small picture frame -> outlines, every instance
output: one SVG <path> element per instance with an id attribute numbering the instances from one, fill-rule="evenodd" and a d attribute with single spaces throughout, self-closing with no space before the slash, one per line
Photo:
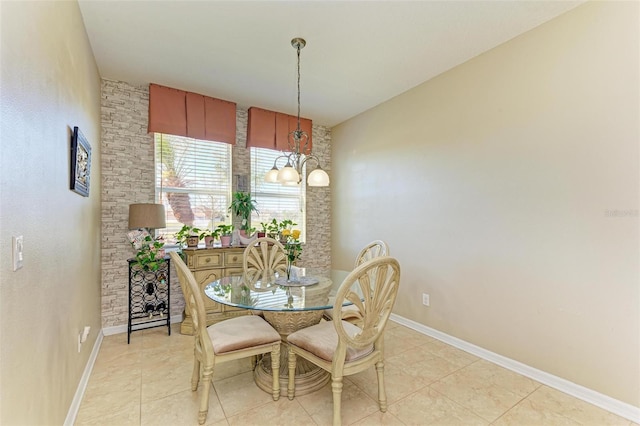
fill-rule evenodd
<path id="1" fill-rule="evenodd" d="M 89 197 L 91 157 L 91 147 L 86 139 L 77 126 L 74 126 L 71 138 L 71 158 L 70 189 L 75 192 L 85 197 Z"/>

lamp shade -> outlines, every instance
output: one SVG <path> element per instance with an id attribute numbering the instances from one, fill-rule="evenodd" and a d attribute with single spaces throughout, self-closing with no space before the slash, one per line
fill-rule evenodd
<path id="1" fill-rule="evenodd" d="M 160 204 L 146 203 L 141 203 L 139 204 L 131 204 L 129 207 L 129 229 L 145 228 L 156 229 L 166 227 L 166 218 L 164 205 Z"/>
<path id="2" fill-rule="evenodd" d="M 300 179 L 298 172 L 288 163 L 284 168 L 279 171 L 277 176 L 277 180 L 282 183 L 289 182 L 293 182 L 298 183 Z"/>
<path id="3" fill-rule="evenodd" d="M 322 168 L 318 167 L 312 171 L 308 176 L 307 181 L 308 185 L 314 187 L 324 187 L 328 186 L 330 182 L 328 175 Z"/>
<path id="4" fill-rule="evenodd" d="M 277 182 L 278 172 L 279 172 L 277 168 L 275 167 L 274 166 L 265 176 L 265 182 Z"/>

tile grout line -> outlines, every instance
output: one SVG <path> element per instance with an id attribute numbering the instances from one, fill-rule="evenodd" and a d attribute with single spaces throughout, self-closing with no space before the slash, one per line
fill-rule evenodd
<path id="1" fill-rule="evenodd" d="M 490 422 L 491 425 L 495 424 L 497 421 L 506 415 L 527 399 L 534 393 L 543 386 L 543 384 L 536 381 L 538 385 L 534 390 L 530 392 L 519 400 L 508 409 L 492 422 Z"/>

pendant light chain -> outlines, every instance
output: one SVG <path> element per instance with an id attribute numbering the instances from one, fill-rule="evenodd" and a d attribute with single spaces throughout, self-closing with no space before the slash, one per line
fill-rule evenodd
<path id="1" fill-rule="evenodd" d="M 164 204 L 163 201 L 163 187 L 164 171 L 163 154 L 164 142 L 163 138 L 164 136 L 165 135 L 161 134 L 160 139 L 160 189 L 159 200 L 160 204 Z"/>
<path id="2" fill-rule="evenodd" d="M 299 43 L 297 46 L 297 131 L 299 132 L 301 131 L 300 124 L 300 84 L 300 53 L 301 47 Z"/>
<path id="3" fill-rule="evenodd" d="M 300 82 L 301 78 L 300 61 L 300 50 L 306 46 L 306 41 L 302 38 L 297 37 L 291 40 L 291 45 L 296 49 L 297 55 L 297 128 L 288 134 L 288 147 L 290 152 L 284 152 L 274 160 L 274 164 L 271 170 L 269 170 L 265 176 L 265 182 L 277 182 L 287 185 L 299 185 L 302 181 L 302 176 L 305 164 L 310 160 L 316 163 L 316 167 L 308 176 L 306 180 L 309 186 L 325 187 L 329 185 L 329 175 L 321 168 L 319 158 L 315 155 L 311 153 L 311 134 L 301 129 L 300 111 L 301 109 L 301 97 Z M 283 169 L 278 169 L 276 164 L 279 159 L 286 159 L 286 163 Z"/>

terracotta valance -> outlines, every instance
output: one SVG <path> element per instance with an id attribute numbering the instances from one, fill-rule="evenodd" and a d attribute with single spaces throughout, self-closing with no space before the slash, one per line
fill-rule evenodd
<path id="1" fill-rule="evenodd" d="M 149 84 L 149 124 L 148 131 L 189 137 L 197 139 L 208 140 L 235 144 L 236 136 L 236 103 L 154 84 Z"/>
<path id="2" fill-rule="evenodd" d="M 248 112 L 247 142 L 246 147 L 254 147 L 267 148 L 282 151 L 289 151 L 288 138 L 289 133 L 297 129 L 297 117 L 285 114 L 254 107 L 250 107 Z M 311 153 L 312 143 L 312 120 L 303 118 L 300 118 L 300 124 L 301 130 L 305 131 L 309 136 L 309 142 L 305 154 Z"/>

